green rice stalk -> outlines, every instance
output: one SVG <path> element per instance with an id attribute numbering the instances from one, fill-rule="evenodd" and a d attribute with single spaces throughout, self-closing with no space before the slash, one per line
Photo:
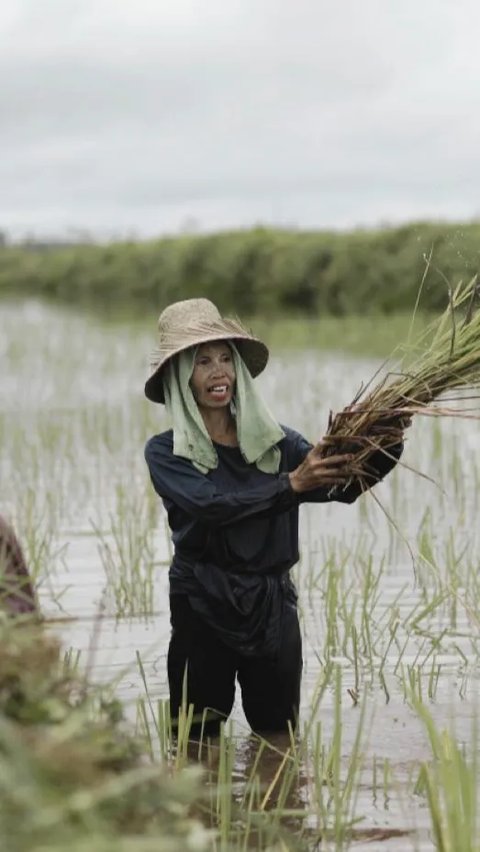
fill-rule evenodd
<path id="1" fill-rule="evenodd" d="M 415 711 L 420 718 L 428 736 L 432 753 L 432 761 L 422 763 L 416 791 L 425 794 L 431 821 L 431 828 L 436 848 L 442 852 L 477 852 L 480 848 L 478 829 L 478 732 L 475 721 L 473 725 L 472 747 L 468 755 L 458 743 L 452 732 L 438 729 L 426 707 L 412 693 L 410 697 Z"/>
<path id="2" fill-rule="evenodd" d="M 431 324 L 427 329 L 404 354 L 397 369 L 389 373 L 374 387 L 367 392 L 373 380 L 357 394 L 352 403 L 334 416 L 330 414 L 328 428 L 323 444 L 322 455 L 327 456 L 339 453 L 351 453 L 353 457 L 347 468 L 350 475 L 359 477 L 366 487 L 371 484 L 373 472 L 369 465 L 372 454 L 379 449 L 388 455 L 401 439 L 404 425 L 413 414 L 475 416 L 459 408 L 432 407 L 432 403 L 447 392 L 480 386 L 480 328 L 479 289 L 476 277 L 465 285 L 460 283 L 450 297 L 449 305 L 441 317 Z"/>

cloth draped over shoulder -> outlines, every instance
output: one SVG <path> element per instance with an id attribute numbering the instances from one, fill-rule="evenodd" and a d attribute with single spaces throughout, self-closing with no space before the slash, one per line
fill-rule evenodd
<path id="1" fill-rule="evenodd" d="M 179 353 L 167 366 L 164 382 L 166 408 L 172 422 L 174 437 L 174 455 L 188 459 L 203 474 L 218 467 L 217 452 L 206 428 L 191 389 L 190 382 L 194 366 L 196 348 L 192 347 Z M 239 446 L 243 457 L 248 464 L 254 464 L 261 472 L 274 474 L 279 472 L 280 452 L 277 444 L 284 436 L 284 432 L 273 416 L 257 391 L 251 376 L 235 345 L 230 342 L 236 377 L 234 408 Z"/>

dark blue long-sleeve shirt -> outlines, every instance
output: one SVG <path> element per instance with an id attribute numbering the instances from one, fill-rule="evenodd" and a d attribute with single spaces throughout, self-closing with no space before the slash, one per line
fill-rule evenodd
<path id="1" fill-rule="evenodd" d="M 253 653 L 264 647 L 270 629 L 276 634 L 279 624 L 272 613 L 277 609 L 281 587 L 294 594 L 287 572 L 298 559 L 298 513 L 301 502 L 325 502 L 334 500 L 351 504 L 363 492 L 360 483 L 355 481 L 345 489 L 324 487 L 297 495 L 291 487 L 288 473 L 296 469 L 313 446 L 304 437 L 290 428 L 282 427 L 286 435 L 278 444 L 281 454 L 279 474 L 267 474 L 245 461 L 239 448 L 215 444 L 219 466 L 205 474 L 200 473 L 190 461 L 173 454 L 173 430 L 150 438 L 144 450 L 153 485 L 167 510 L 175 552 L 170 571 L 170 592 L 187 594 L 193 607 L 220 633 L 222 639 L 245 653 Z M 377 451 L 372 457 L 370 467 L 374 472 L 372 483 L 382 478 L 395 465 L 395 459 Z"/>

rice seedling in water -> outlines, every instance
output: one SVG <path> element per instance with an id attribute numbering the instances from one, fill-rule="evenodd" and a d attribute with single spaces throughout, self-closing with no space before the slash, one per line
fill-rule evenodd
<path id="1" fill-rule="evenodd" d="M 53 500 L 49 494 L 39 499 L 33 487 L 23 489 L 17 500 L 15 508 L 16 528 L 23 547 L 30 572 L 34 581 L 37 585 L 50 584 L 59 565 L 63 563 L 66 553 L 66 546 L 58 544 L 57 539 L 58 535 L 54 515 Z"/>
<path id="2" fill-rule="evenodd" d="M 334 672 L 334 702 L 333 706 L 334 722 L 332 741 L 327 748 L 322 742 L 321 729 L 317 723 L 315 728 L 315 737 L 311 768 L 314 781 L 311 793 L 313 806 L 316 810 L 319 828 L 319 848 L 342 850 L 348 848 L 351 841 L 354 827 L 361 819 L 356 810 L 363 761 L 362 750 L 362 741 L 365 734 L 365 701 L 361 702 L 354 741 L 345 767 L 342 760 L 343 741 L 342 698 L 343 693 L 341 668 L 336 666 Z"/>
<path id="3" fill-rule="evenodd" d="M 432 752 L 432 760 L 421 764 L 416 787 L 417 794 L 423 794 L 426 798 L 430 815 L 432 831 L 436 849 L 440 852 L 478 852 L 480 845 L 478 817 L 479 788 L 478 741 L 477 719 L 473 724 L 472 738 L 468 756 L 450 731 L 438 729 L 425 706 L 412 695 L 412 702 L 427 732 Z"/>
<path id="4" fill-rule="evenodd" d="M 327 666 L 319 680 L 310 713 L 298 732 L 273 739 L 251 735 L 251 762 L 241 778 L 236 777 L 236 761 L 238 757 L 238 733 L 230 721 L 222 725 L 220 736 L 212 740 L 201 737 L 195 741 L 190 738 L 193 708 L 183 706 L 176 734 L 173 738 L 167 702 L 159 702 L 157 708 L 150 695 L 144 671 L 141 667 L 147 697 L 138 703 L 138 725 L 149 744 L 150 755 L 160 752 L 174 773 L 191 761 L 199 761 L 204 771 L 203 795 L 198 799 L 195 811 L 214 832 L 212 848 L 221 852 L 251 849 L 273 849 L 306 850 L 317 849 L 342 850 L 348 848 L 360 818 L 356 809 L 362 763 L 362 744 L 365 733 L 366 703 L 362 702 L 356 718 L 356 734 L 353 746 L 345 759 L 343 739 L 343 685 L 340 667 Z M 331 741 L 325 740 L 322 726 L 317 720 L 318 707 L 330 686 L 333 690 L 333 728 Z"/>
<path id="5" fill-rule="evenodd" d="M 107 582 L 107 595 L 113 602 L 113 610 L 117 616 L 145 614 L 151 614 L 154 609 L 154 577 L 156 569 L 159 564 L 155 552 L 150 504 L 142 492 L 130 494 L 122 488 L 117 488 L 117 511 L 110 515 L 110 539 L 97 528 L 95 531 L 99 541 L 99 551 Z"/>

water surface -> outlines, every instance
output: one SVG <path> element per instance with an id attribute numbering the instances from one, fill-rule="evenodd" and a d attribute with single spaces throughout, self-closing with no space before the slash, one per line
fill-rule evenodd
<path id="1" fill-rule="evenodd" d="M 402 464 L 378 487 L 351 506 L 337 504 L 301 507 L 301 563 L 294 569 L 304 640 L 302 723 L 311 722 L 311 707 L 329 661 L 342 668 L 342 752 L 346 766 L 357 734 L 360 709 L 351 696 L 367 701 L 363 741 L 364 769 L 359 783 L 356 813 L 362 818 L 354 848 L 432 849 L 426 800 L 411 793 L 419 762 L 432 758 L 423 726 L 407 700 L 407 684 L 415 684 L 439 726 L 453 727 L 459 740 L 469 746 L 478 692 L 478 516 L 480 427 L 475 420 L 417 418 L 409 433 Z M 79 656 L 93 679 L 114 685 L 133 719 L 144 688 L 138 664 L 140 654 L 151 699 L 167 698 L 166 662 L 169 628 L 167 572 L 171 551 L 164 512 L 150 485 L 142 451 L 147 438 L 167 427 L 162 407 L 150 403 L 142 396 L 149 352 L 155 343 L 152 330 L 135 325 L 105 326 L 91 318 L 31 302 L 1 307 L 0 350 L 4 367 L 0 376 L 0 474 L 4 487 L 0 507 L 14 519 L 38 580 L 43 611 L 66 649 Z M 329 413 L 348 403 L 379 366 L 374 360 L 308 350 L 293 354 L 276 352 L 258 384 L 278 419 L 316 440 L 324 433 Z M 238 777 L 246 776 L 256 753 L 238 698 L 234 713 Z M 327 743 L 333 736 L 334 686 L 328 688 L 315 716 Z M 374 766 L 386 766 L 392 780 L 382 792 L 373 781 Z M 277 769 L 265 757 L 260 769 L 268 780 Z M 308 801 L 308 766 L 299 793 L 300 801 Z"/>

